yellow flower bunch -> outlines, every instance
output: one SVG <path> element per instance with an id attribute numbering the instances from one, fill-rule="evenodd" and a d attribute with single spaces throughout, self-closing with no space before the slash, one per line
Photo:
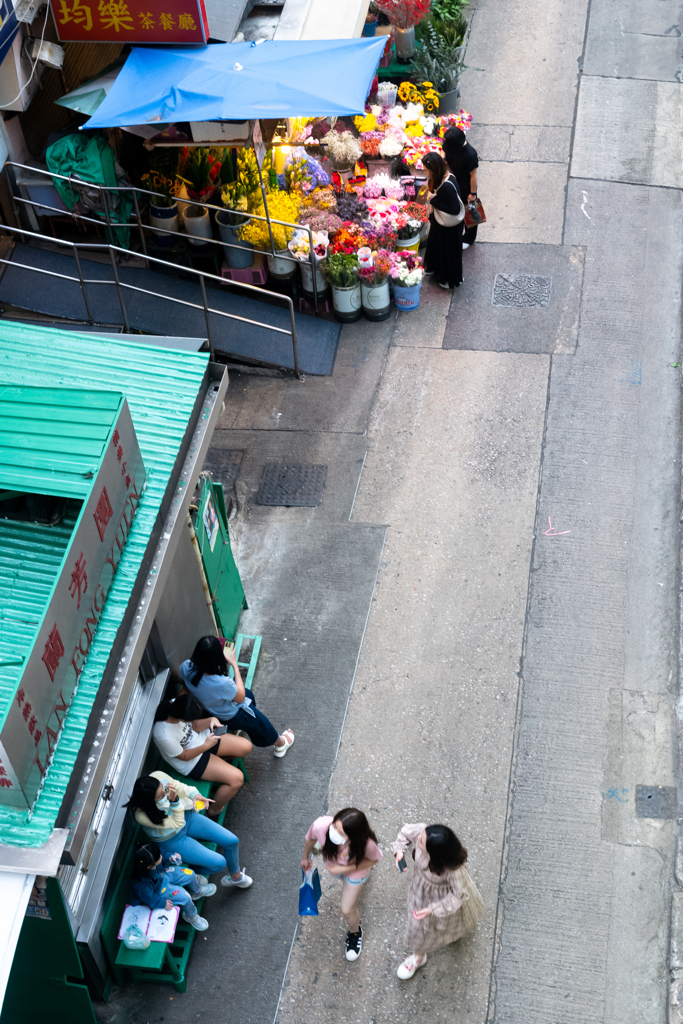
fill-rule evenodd
<path id="1" fill-rule="evenodd" d="M 421 98 L 420 101 L 423 105 L 425 114 L 432 114 L 439 110 L 439 95 L 431 82 L 422 82 Z"/>
<path id="2" fill-rule="evenodd" d="M 405 129 L 405 134 L 411 137 L 419 137 L 423 135 L 424 131 L 422 126 L 419 122 L 415 122 L 408 125 Z"/>
<path id="3" fill-rule="evenodd" d="M 375 117 L 372 113 L 368 113 L 364 116 L 358 116 L 354 117 L 354 123 L 358 131 L 362 133 L 375 130 L 379 127 Z"/>
<path id="4" fill-rule="evenodd" d="M 279 220 L 297 224 L 301 200 L 297 192 L 288 193 L 281 191 L 268 193 L 268 207 L 271 220 Z M 239 230 L 241 239 L 251 243 L 258 249 L 270 251 L 270 239 L 267 222 L 258 220 L 252 220 Z M 272 228 L 275 250 L 284 250 L 293 236 L 296 229 L 279 224 L 272 223 Z M 266 216 L 262 204 L 255 212 L 261 216 Z"/>
<path id="5" fill-rule="evenodd" d="M 399 100 L 403 103 L 408 103 L 412 102 L 417 103 L 421 103 L 420 93 L 416 85 L 409 81 L 404 81 L 400 86 L 397 94 Z"/>

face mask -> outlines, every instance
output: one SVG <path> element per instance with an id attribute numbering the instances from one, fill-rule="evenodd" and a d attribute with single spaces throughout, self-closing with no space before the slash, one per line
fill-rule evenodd
<path id="1" fill-rule="evenodd" d="M 165 811 L 170 809 L 170 802 L 167 796 L 165 794 L 161 801 L 156 801 L 156 807 L 160 810 Z"/>
<path id="2" fill-rule="evenodd" d="M 328 833 L 330 840 L 336 845 L 342 845 L 346 843 L 347 839 L 338 832 L 334 827 L 335 826 L 331 824 L 329 828 Z"/>

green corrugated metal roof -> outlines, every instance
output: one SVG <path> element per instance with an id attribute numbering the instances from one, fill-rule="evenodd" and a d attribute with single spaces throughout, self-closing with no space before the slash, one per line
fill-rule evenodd
<path id="1" fill-rule="evenodd" d="M 61 523 L 54 527 L 35 523 L 0 519 L 0 719 L 14 696 L 24 659 L 30 651 L 36 630 L 43 617 L 44 610 L 74 529 L 80 508 L 80 502 L 70 501 Z"/>
<path id="2" fill-rule="evenodd" d="M 98 335 L 38 328 L 0 320 L 0 392 L 7 385 L 30 386 L 39 383 L 56 388 L 122 392 L 127 399 L 147 473 L 147 486 L 140 504 L 79 683 L 79 687 L 67 715 L 62 736 L 30 822 L 25 812 L 0 807 L 0 842 L 35 847 L 47 841 L 59 811 L 109 654 L 129 601 L 148 542 L 182 442 L 208 360 L 208 355 L 149 347 L 124 339 L 102 339 Z M 0 668 L 0 676 L 11 670 Z"/>
<path id="3" fill-rule="evenodd" d="M 9 386 L 0 388 L 0 488 L 17 489 L 26 492 L 86 498 L 92 486 L 93 478 L 98 471 L 110 431 L 122 400 L 120 392 L 91 391 L 34 387 Z"/>

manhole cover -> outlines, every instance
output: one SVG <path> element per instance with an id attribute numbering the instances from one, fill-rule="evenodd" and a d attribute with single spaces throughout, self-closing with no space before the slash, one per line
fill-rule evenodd
<path id="1" fill-rule="evenodd" d="M 492 305 L 502 307 L 533 308 L 547 308 L 549 304 L 552 284 L 552 277 L 526 274 L 497 274 L 494 283 L 492 299 Z"/>
<path id="2" fill-rule="evenodd" d="M 678 808 L 677 789 L 673 787 L 657 787 L 638 785 L 636 789 L 636 817 L 643 818 L 671 819 L 678 817 Z"/>
<path id="3" fill-rule="evenodd" d="M 265 466 L 262 479 L 256 500 L 263 505 L 315 507 L 320 504 L 327 473 L 327 466 L 308 464 L 270 464 Z"/>
<path id="4" fill-rule="evenodd" d="M 228 450 L 216 448 L 210 448 L 205 459 L 204 468 L 212 473 L 215 480 L 226 486 L 232 485 L 237 477 L 244 455 L 244 450 Z"/>

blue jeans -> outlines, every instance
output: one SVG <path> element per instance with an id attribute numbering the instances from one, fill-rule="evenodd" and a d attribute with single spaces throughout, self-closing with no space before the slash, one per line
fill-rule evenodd
<path id="1" fill-rule="evenodd" d="M 195 916 L 197 911 L 190 894 L 197 894 L 201 887 L 194 872 L 186 873 L 188 869 L 175 867 L 164 872 L 166 883 L 162 889 L 162 896 L 170 901 L 175 905 L 181 906 L 184 912 L 191 918 Z"/>
<path id="2" fill-rule="evenodd" d="M 232 875 L 240 871 L 238 847 L 239 841 L 235 835 L 215 822 L 194 811 L 186 811 L 185 816 L 185 826 L 178 834 L 163 842 L 157 841 L 164 853 L 179 853 L 185 862 L 204 869 L 210 874 L 223 870 L 227 867 Z M 218 847 L 223 849 L 225 856 L 209 850 L 197 840 L 202 840 L 216 843 Z"/>

